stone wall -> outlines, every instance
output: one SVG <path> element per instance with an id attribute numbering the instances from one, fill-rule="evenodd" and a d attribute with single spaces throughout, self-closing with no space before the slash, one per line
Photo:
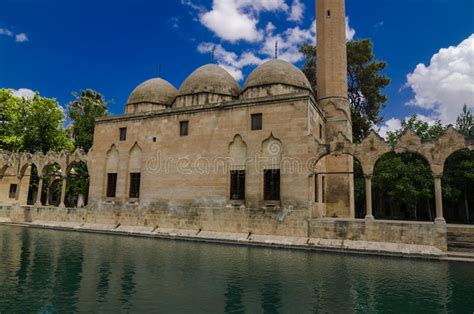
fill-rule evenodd
<path id="1" fill-rule="evenodd" d="M 266 209 L 263 190 L 263 170 L 268 169 L 281 169 L 281 200 L 276 207 L 299 210 L 307 210 L 314 197 L 308 193 L 314 183 L 307 180 L 311 172 L 308 161 L 314 157 L 309 149 L 312 129 L 318 129 L 322 121 L 308 92 L 231 103 L 192 109 L 181 108 L 144 115 L 107 117 L 98 121 L 95 129 L 93 150 L 89 154 L 89 170 L 91 178 L 89 201 L 92 208 L 99 208 L 107 202 L 124 207 L 138 203 L 143 206 L 155 203 L 171 212 L 177 208 L 224 208 L 232 203 L 230 199 L 230 171 L 235 165 L 246 172 L 245 208 Z M 140 199 L 129 199 L 130 172 L 141 172 Z M 107 173 L 117 173 L 117 192 L 114 198 L 106 198 Z M 251 130 L 251 115 L 256 113 L 263 114 L 263 130 Z M 180 121 L 189 121 L 189 136 L 180 136 L 179 129 Z M 119 141 L 119 128 L 128 128 L 126 141 Z M 232 154 L 235 141 L 241 149 L 235 154 L 244 161 L 242 165 Z M 313 119 L 308 119 L 308 111 L 314 111 Z"/>
<path id="2" fill-rule="evenodd" d="M 314 238 L 362 241 L 397 243 L 424 245 L 433 246 L 443 251 L 447 251 L 447 235 L 446 224 L 440 224 L 424 222 L 386 221 L 373 221 L 349 219 L 329 219 L 323 219 L 313 220 L 309 222 L 309 237 Z"/>
<path id="3" fill-rule="evenodd" d="M 225 233 L 243 233 L 248 234 L 340 240 L 417 245 L 432 246 L 447 252 L 447 233 L 446 224 L 419 222 L 387 221 L 373 221 L 350 219 L 309 219 L 309 212 L 301 210 L 255 210 L 243 208 L 195 208 L 183 210 L 169 211 L 157 204 L 148 207 L 136 206 L 128 206 L 120 208 L 109 205 L 96 210 L 85 209 L 63 209 L 55 207 L 0 206 L 0 218 L 9 218 L 13 223 L 34 222 L 81 223 L 98 224 L 112 226 L 125 226 L 146 227 L 179 230 L 211 231 Z"/>
<path id="4" fill-rule="evenodd" d="M 101 224 L 107 225 L 144 226 L 174 229 L 193 230 L 201 230 L 234 233 L 252 233 L 252 234 L 306 237 L 308 232 L 308 212 L 300 210 L 291 211 L 279 210 L 254 210 L 242 208 L 196 208 L 170 212 L 158 206 L 147 207 L 129 206 L 119 209 L 112 206 L 105 206 L 97 210 L 79 209 L 63 209 L 55 207 L 30 207 L 0 206 L 0 218 L 10 218 L 12 222 L 18 223 L 39 221 L 56 222 L 67 222 Z"/>

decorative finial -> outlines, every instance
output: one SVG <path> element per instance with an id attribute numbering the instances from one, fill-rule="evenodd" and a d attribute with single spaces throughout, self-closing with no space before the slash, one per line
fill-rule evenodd
<path id="1" fill-rule="evenodd" d="M 275 59 L 278 59 L 278 41 L 276 41 L 275 44 Z"/>
<path id="2" fill-rule="evenodd" d="M 162 68 L 161 63 L 158 68 L 158 78 L 161 78 L 161 66 Z"/>

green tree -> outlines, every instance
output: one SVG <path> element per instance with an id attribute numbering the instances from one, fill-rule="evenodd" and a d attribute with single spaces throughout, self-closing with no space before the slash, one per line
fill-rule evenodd
<path id="1" fill-rule="evenodd" d="M 468 109 L 466 103 L 463 107 L 462 113 L 458 116 L 456 123 L 456 127 L 458 131 L 467 136 L 474 136 L 474 119 L 469 109 Z"/>
<path id="2" fill-rule="evenodd" d="M 444 201 L 449 203 L 449 206 L 444 206 L 451 211 L 447 216 L 448 221 L 457 222 L 465 222 L 470 223 L 474 218 L 471 214 L 470 203 L 474 202 L 474 152 L 466 149 L 457 152 L 448 158 L 445 164 L 444 173 L 442 184 Z"/>
<path id="3" fill-rule="evenodd" d="M 443 199 L 450 204 L 445 208 L 450 208 L 452 212 L 448 214 L 448 219 L 454 222 L 465 222 L 470 223 L 474 218 L 471 212 L 470 203 L 474 202 L 474 152 L 467 150 L 462 150 L 455 153 L 447 159 L 444 170 L 443 183 Z M 457 120 L 456 127 L 459 132 L 467 136 L 473 134 L 474 130 L 474 118 L 465 104 L 462 111 Z"/>
<path id="4" fill-rule="evenodd" d="M 49 151 L 59 151 L 63 149 L 72 149 L 72 143 L 70 139 L 70 135 L 64 127 L 65 117 L 64 111 L 56 100 L 42 97 L 37 92 L 32 99 L 21 98 L 13 96 L 12 91 L 4 89 L 0 91 L 0 150 L 15 152 L 35 152 L 39 151 L 45 153 Z"/>
<path id="5" fill-rule="evenodd" d="M 72 137 L 76 148 L 81 148 L 87 151 L 92 147 L 94 134 L 95 122 L 96 119 L 107 115 L 107 102 L 101 94 L 93 90 L 87 89 L 89 90 L 83 90 L 79 93 L 74 92 L 73 95 L 76 99 L 68 104 L 68 112 L 71 122 Z"/>
<path id="6" fill-rule="evenodd" d="M 412 130 L 423 140 L 434 140 L 438 138 L 445 133 L 447 128 L 444 126 L 440 120 L 435 121 L 431 126 L 428 122 L 420 120 L 417 114 L 413 114 L 409 119 L 402 121 L 401 125 L 401 129 L 389 132 L 388 131 L 387 137 L 389 142 L 393 143 L 408 129 Z"/>
<path id="7" fill-rule="evenodd" d="M 390 79 L 381 72 L 386 68 L 387 64 L 375 59 L 372 42 L 368 39 L 358 40 L 347 42 L 348 66 L 348 93 L 351 106 L 351 112 L 353 124 L 353 137 L 354 141 L 359 141 L 376 125 L 383 121 L 380 111 L 383 109 L 388 99 L 381 91 L 390 84 Z M 309 44 L 305 44 L 300 47 L 300 51 L 305 57 L 305 62 L 302 69 L 314 89 L 317 93 L 317 83 L 316 79 L 317 67 L 317 48 Z"/>
<path id="8" fill-rule="evenodd" d="M 434 196 L 433 181 L 429 165 L 420 155 L 412 153 L 397 154 L 392 153 L 382 156 L 376 165 L 373 180 L 373 186 L 376 194 L 379 201 L 376 207 L 379 213 L 387 207 L 390 212 L 389 217 L 399 216 L 397 218 L 411 218 L 415 220 L 419 220 L 419 208 L 425 208 L 429 220 L 433 220 L 431 200 Z M 405 215 L 401 215 L 402 209 L 405 209 Z"/>
<path id="9" fill-rule="evenodd" d="M 387 206 L 390 211 L 390 216 L 392 216 L 394 211 L 399 211 L 404 208 L 407 214 L 417 220 L 419 219 L 419 212 L 423 209 L 427 214 L 429 221 L 433 218 L 432 211 L 433 207 L 432 200 L 434 193 L 433 180 L 430 167 L 427 161 L 421 156 L 415 153 L 407 153 L 403 154 L 389 154 L 385 155 L 377 162 L 374 174 L 373 182 L 379 201 L 378 208 Z M 434 140 L 446 132 L 446 128 L 438 119 L 433 124 L 420 120 L 416 114 L 405 120 L 404 120 L 400 129 L 388 133 L 388 138 L 391 143 L 395 143 L 398 138 L 408 129 L 412 130 L 423 140 Z"/>

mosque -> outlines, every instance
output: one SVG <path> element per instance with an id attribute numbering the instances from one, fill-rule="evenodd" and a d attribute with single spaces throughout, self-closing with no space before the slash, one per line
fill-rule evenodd
<path id="1" fill-rule="evenodd" d="M 168 210 L 198 207 L 243 207 L 256 210 L 288 208 L 307 211 L 311 207 L 315 216 L 354 217 L 353 199 L 352 158 L 347 156 L 330 156 L 315 165 L 311 163 L 316 144 L 327 143 L 340 132 L 348 139 L 352 138 L 350 110 L 347 95 L 347 67 L 344 1 L 319 1 L 318 32 L 318 89 L 317 96 L 303 72 L 291 64 L 280 60 L 271 60 L 256 68 L 249 76 L 242 88 L 226 70 L 215 64 L 204 65 L 193 72 L 181 85 L 179 90 L 161 78 L 151 79 L 141 84 L 131 93 L 123 115 L 103 118 L 97 121 L 91 165 L 91 200 L 94 207 L 106 202 L 121 206 L 128 204 L 148 204 Z M 337 176 L 323 173 L 340 173 Z"/>
<path id="2" fill-rule="evenodd" d="M 230 233 L 248 240 L 251 234 L 307 238 L 346 239 L 429 245 L 446 252 L 447 235 L 442 206 L 441 179 L 445 160 L 454 152 L 469 146 L 465 138 L 451 128 L 435 143 L 424 143 L 411 131 L 406 132 L 395 145 L 390 145 L 372 131 L 362 143 L 353 143 L 351 113 L 348 97 L 345 10 L 345 0 L 317 0 L 317 91 L 313 90 L 304 73 L 293 65 L 281 60 L 270 60 L 256 68 L 248 77 L 242 88 L 224 68 L 214 64 L 203 65 L 188 76 L 178 89 L 162 78 L 148 79 L 131 92 L 123 114 L 101 118 L 96 123 L 93 148 L 86 155 L 83 151 L 15 156 L 0 154 L 0 203 L 14 206 L 0 207 L 0 217 L 7 217 L 12 221 L 59 221 L 76 224 L 81 228 L 88 224 L 116 231 L 123 226 L 150 228 L 149 232 L 168 233 L 197 236 L 203 231 Z M 375 164 L 382 155 L 391 152 L 418 152 L 430 163 L 435 183 L 436 203 L 436 222 L 432 224 L 409 222 L 377 222 L 372 215 L 372 199 L 371 180 Z M 11 210 L 16 206 L 26 206 L 28 183 L 23 178 L 29 166 L 35 165 L 40 175 L 38 196 L 42 193 L 44 168 L 56 162 L 60 168 L 58 178 L 63 181 L 58 210 L 44 209 L 49 205 L 37 197 L 34 208 Z M 86 162 L 90 177 L 88 208 L 65 209 L 65 194 L 68 177 L 73 163 Z M 366 198 L 365 219 L 355 219 L 353 165 L 354 157 L 360 161 L 365 178 Z"/>

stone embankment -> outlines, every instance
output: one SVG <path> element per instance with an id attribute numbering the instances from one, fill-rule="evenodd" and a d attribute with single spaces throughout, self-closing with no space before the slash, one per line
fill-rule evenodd
<path id="1" fill-rule="evenodd" d="M 260 235 L 248 233 L 233 233 L 193 230 L 152 227 L 144 227 L 102 224 L 67 222 L 36 221 L 28 223 L 13 223 L 7 218 L 0 218 L 0 224 L 6 225 L 66 231 L 70 231 L 142 237 L 181 240 L 228 244 L 307 250 L 361 254 L 418 258 L 474 262 L 474 254 L 464 253 L 453 253 L 445 252 L 432 246 L 382 242 L 368 241 L 345 240 L 299 237 L 277 236 Z"/>

